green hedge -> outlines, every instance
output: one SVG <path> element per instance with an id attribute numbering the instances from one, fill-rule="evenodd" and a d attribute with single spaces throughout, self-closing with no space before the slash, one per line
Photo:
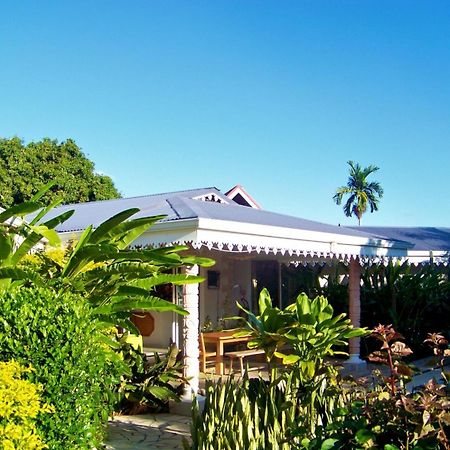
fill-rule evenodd
<path id="1" fill-rule="evenodd" d="M 90 316 L 90 309 L 81 299 L 73 294 L 33 288 L 22 289 L 4 293 L 0 297 L 0 361 L 15 360 L 24 365 L 32 365 L 36 370 L 29 375 L 30 381 L 41 384 L 43 388 L 42 399 L 55 408 L 55 413 L 44 416 L 37 424 L 39 432 L 50 449 L 88 449 L 99 445 L 103 437 L 105 425 L 112 408 L 113 399 L 112 388 L 118 380 L 118 372 L 108 356 L 110 351 L 100 341 L 96 323 Z"/>

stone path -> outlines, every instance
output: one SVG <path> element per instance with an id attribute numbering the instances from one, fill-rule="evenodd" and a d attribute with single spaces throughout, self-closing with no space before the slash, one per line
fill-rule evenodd
<path id="1" fill-rule="evenodd" d="M 162 450 L 183 449 L 182 442 L 182 436 L 190 437 L 190 424 L 191 420 L 189 417 L 179 416 L 172 414 L 145 414 L 147 415 L 123 416 L 117 416 L 109 422 L 108 435 L 106 446 L 106 450 Z"/>

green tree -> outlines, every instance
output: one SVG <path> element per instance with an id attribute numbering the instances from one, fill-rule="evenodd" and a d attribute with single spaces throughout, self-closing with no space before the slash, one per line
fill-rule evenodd
<path id="1" fill-rule="evenodd" d="M 344 206 L 344 212 L 347 217 L 354 215 L 358 218 L 359 226 L 361 222 L 362 215 L 366 212 L 369 206 L 371 212 L 378 211 L 378 204 L 383 195 L 383 190 L 378 181 L 368 182 L 367 177 L 371 174 L 379 170 L 379 168 L 373 165 L 363 168 L 359 164 L 352 161 L 348 161 L 349 168 L 349 177 L 346 186 L 342 186 L 338 188 L 333 198 L 337 205 L 341 205 L 344 196 L 349 196 Z"/>
<path id="2" fill-rule="evenodd" d="M 26 145 L 21 139 L 15 137 L 10 139 L 0 139 L 0 205 L 6 208 L 30 200 L 43 186 L 52 181 L 57 182 L 46 194 L 42 200 L 45 204 L 49 204 L 57 198 L 62 199 L 63 203 L 74 203 L 108 199 L 121 197 L 110 177 L 96 173 L 93 162 L 88 159 L 72 139 L 60 142 L 46 138 L 37 142 L 31 142 Z"/>

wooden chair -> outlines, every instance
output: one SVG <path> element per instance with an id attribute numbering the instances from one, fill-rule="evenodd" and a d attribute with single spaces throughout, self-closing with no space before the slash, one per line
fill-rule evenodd
<path id="1" fill-rule="evenodd" d="M 206 369 L 207 359 L 214 359 L 215 362 L 216 355 L 216 351 L 207 351 L 205 347 L 205 341 L 204 343 L 203 333 L 200 333 L 199 339 L 200 361 L 200 368 L 201 372 L 205 373 Z"/>

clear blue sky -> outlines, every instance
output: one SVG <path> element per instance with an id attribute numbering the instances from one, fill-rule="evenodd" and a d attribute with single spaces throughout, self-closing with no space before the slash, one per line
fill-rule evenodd
<path id="1" fill-rule="evenodd" d="M 265 209 L 330 223 L 357 224 L 355 219 L 347 219 L 331 199 L 336 188 L 347 181 L 347 159 L 381 167 L 375 177 L 386 190 L 378 213 L 364 215 L 363 225 L 450 226 L 450 1 L 337 1 L 309 1 L 219 0 L 197 1 L 105 0 L 85 1 L 5 0 L 0 3 L 0 94 L 0 137 L 18 136 L 27 141 L 49 137 L 61 140 L 72 137 L 101 172 L 111 176 L 124 197 L 213 185 L 224 190 L 241 183 Z"/>

